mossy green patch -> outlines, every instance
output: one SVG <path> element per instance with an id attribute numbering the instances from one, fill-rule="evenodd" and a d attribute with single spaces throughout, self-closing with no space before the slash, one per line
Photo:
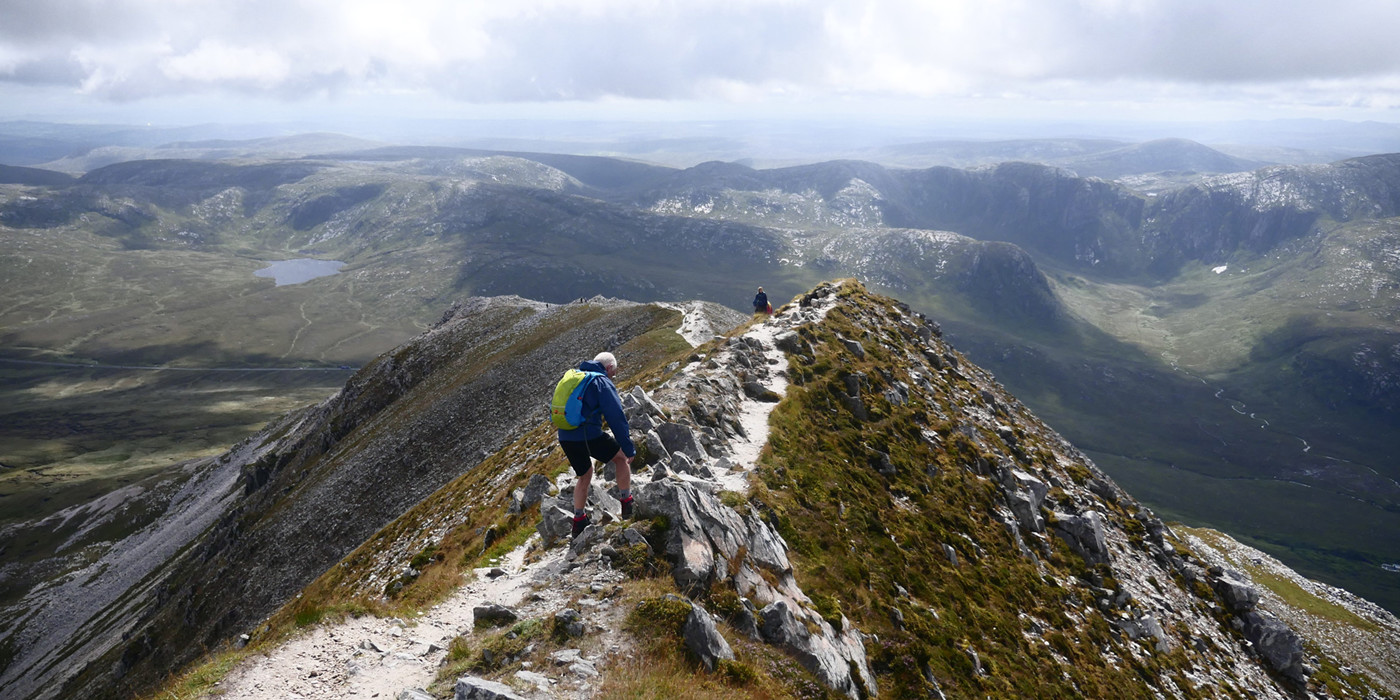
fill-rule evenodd
<path id="1" fill-rule="evenodd" d="M 956 414 L 954 388 L 939 387 L 924 401 L 890 402 L 887 392 L 896 382 L 914 385 L 899 338 L 876 336 L 863 320 L 894 306 L 848 282 L 824 323 L 803 334 L 815 344 L 816 356 L 800 386 L 793 386 L 771 417 L 770 447 L 751 495 L 789 543 L 799 581 L 825 619 L 838 622 L 842 613 L 858 628 L 880 638 L 870 651 L 881 696 L 927 696 L 932 676 L 950 697 L 1153 697 L 1153 686 L 1163 682 L 1155 670 L 1147 683 L 1131 669 L 1107 663 L 1103 651 L 1122 645 L 1099 615 L 1072 618 L 1056 611 L 1085 606 L 1078 592 L 1060 588 L 1051 577 L 1091 574 L 1080 558 L 1063 550 L 1044 562 L 1045 572 L 1024 556 L 1003 525 L 992 516 L 999 502 L 997 487 L 974 472 L 990 462 L 971 437 L 937 417 Z M 1025 615 L 1047 621 L 1053 627 L 1039 635 L 1027 634 Z M 863 339 L 864 359 L 849 351 L 839 339 Z M 1028 460 L 1047 459 L 1046 451 L 1026 450 Z M 939 440 L 921 439 L 926 428 L 938 434 Z M 945 553 L 945 545 L 957 553 L 957 565 Z M 1117 655 L 1133 659 L 1132 651 L 1122 647 Z M 863 419 L 851 399 L 867 409 Z"/>

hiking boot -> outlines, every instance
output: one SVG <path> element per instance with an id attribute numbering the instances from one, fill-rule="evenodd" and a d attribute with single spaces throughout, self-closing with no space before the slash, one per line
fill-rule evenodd
<path id="1" fill-rule="evenodd" d="M 634 497 L 629 495 L 627 498 L 621 501 L 621 516 L 623 520 L 631 520 L 633 517 L 633 513 Z"/>
<path id="2" fill-rule="evenodd" d="M 591 523 L 591 518 L 587 515 L 580 517 L 575 517 L 572 521 L 572 537 L 577 538 Z"/>

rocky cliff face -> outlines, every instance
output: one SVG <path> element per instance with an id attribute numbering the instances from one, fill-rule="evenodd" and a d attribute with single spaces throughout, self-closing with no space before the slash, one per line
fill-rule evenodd
<path id="1" fill-rule="evenodd" d="M 1367 697 L 1399 691 L 1390 672 L 1400 640 L 1400 620 L 1345 594 L 1326 594 L 1333 643 L 1322 639 L 1299 610 L 1320 607 L 1276 582 L 1281 570 L 1241 561 L 1236 550 L 1162 523 L 978 368 L 943 341 L 937 323 L 849 282 L 821 286 L 739 334 L 702 346 L 683 360 L 643 373 L 623 398 L 640 451 L 633 483 L 639 521 L 624 523 L 606 471 L 589 496 L 595 524 L 570 542 L 568 533 L 573 482 L 548 430 L 539 429 L 491 456 L 473 478 L 459 478 L 414 507 L 326 574 L 253 635 L 253 644 L 275 644 L 277 624 L 356 599 L 361 606 L 403 604 L 460 575 L 502 542 L 521 542 L 511 573 L 535 587 L 506 636 L 483 631 L 480 620 L 505 614 L 481 606 L 477 624 L 458 624 L 459 637 L 420 653 L 428 663 L 446 663 L 459 698 L 489 691 L 532 697 L 608 695 L 675 679 L 647 676 L 665 664 L 631 655 L 682 653 L 692 660 L 695 688 L 780 688 L 779 694 L 821 696 L 801 689 L 807 681 L 849 697 Z M 367 664 L 391 664 L 387 653 L 355 657 L 353 671 L 331 667 L 307 693 L 338 698 L 364 687 Z M 587 670 L 534 666 L 561 644 L 593 649 Z M 620 607 L 637 638 L 590 645 L 588 637 L 618 628 Z M 781 669 L 775 657 L 793 660 L 808 680 Z"/>

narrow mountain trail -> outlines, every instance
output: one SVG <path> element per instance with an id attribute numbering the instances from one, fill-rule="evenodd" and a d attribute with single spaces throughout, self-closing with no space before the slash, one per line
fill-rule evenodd
<path id="1" fill-rule="evenodd" d="M 490 605 L 508 607 L 519 619 L 548 618 L 566 607 L 580 611 L 586 630 L 576 649 L 554 652 L 547 667 L 522 669 L 514 674 L 513 691 L 523 698 L 597 698 L 604 669 L 631 659 L 631 641 L 621 630 L 627 610 L 612 600 L 625 576 L 591 551 L 561 544 L 542 550 L 538 533 L 506 556 L 499 566 L 475 569 L 475 576 L 444 601 L 409 619 L 364 616 L 320 625 L 268 652 L 246 658 L 211 690 L 214 696 L 231 700 L 327 700 L 345 698 L 429 698 L 428 694 L 414 695 L 431 685 L 454 637 L 473 635 L 478 610 Z M 768 437 L 768 418 L 778 401 L 771 395 L 766 401 L 745 396 L 738 406 L 743 435 L 727 443 L 732 468 L 710 480 L 676 472 L 664 478 L 711 481 L 710 487 L 743 492 Z M 743 335 L 762 349 L 768 381 L 762 387 L 780 397 L 786 389 L 786 357 L 774 344 L 775 336 L 800 321 L 780 314 L 756 324 Z M 716 335 L 699 304 L 675 306 L 686 314 L 679 332 L 695 347 Z M 672 382 L 701 381 L 710 370 L 725 368 L 711 357 L 683 367 Z M 644 470 L 636 475 L 639 488 L 660 475 Z M 560 477 L 555 486 L 566 487 L 574 482 L 571 472 Z M 822 311 L 810 311 L 800 322 L 809 321 Z"/>
<path id="2" fill-rule="evenodd" d="M 476 570 L 476 579 L 458 589 L 450 598 L 411 620 L 365 616 L 316 627 L 308 633 L 289 641 L 266 656 L 253 657 L 227 676 L 218 686 L 224 698 L 238 699 L 378 697 L 395 698 L 405 689 L 428 687 L 452 637 L 473 631 L 473 607 L 490 602 L 513 607 L 519 605 L 531 589 L 529 572 L 523 564 L 526 545 L 510 552 L 494 577 L 490 568 Z M 555 559 L 562 557 L 562 550 L 551 553 Z"/>

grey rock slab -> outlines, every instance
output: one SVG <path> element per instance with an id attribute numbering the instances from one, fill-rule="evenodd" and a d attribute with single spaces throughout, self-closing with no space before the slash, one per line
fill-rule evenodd
<path id="1" fill-rule="evenodd" d="M 682 634 L 687 646 L 700 660 L 707 670 L 713 671 L 718 660 L 731 660 L 735 658 L 731 647 L 719 632 L 711 616 L 700 605 L 692 603 L 691 610 L 682 629 Z"/>
<path id="2" fill-rule="evenodd" d="M 641 530 L 633 525 L 625 529 L 622 534 L 624 541 L 629 545 L 645 544 L 650 546 Z"/>
<path id="3" fill-rule="evenodd" d="M 1006 494 L 1007 502 L 1018 524 L 1029 532 L 1044 532 L 1044 520 L 1035 502 L 1034 496 L 1026 491 L 1018 490 Z"/>
<path id="4" fill-rule="evenodd" d="M 853 697 L 859 697 L 859 686 L 852 674 L 853 668 L 859 675 L 865 688 L 875 688 L 874 680 L 868 669 L 864 646 L 857 634 L 849 633 L 837 635 L 828 624 L 813 615 L 807 618 L 821 632 L 817 633 L 810 632 L 806 623 L 798 620 L 786 601 L 778 600 L 765 607 L 760 613 L 764 622 L 762 632 L 766 640 L 785 649 L 827 686 Z"/>
<path id="5" fill-rule="evenodd" d="M 625 395 L 635 404 L 637 408 L 647 415 L 658 418 L 664 418 L 665 414 L 664 410 L 651 397 L 641 386 L 636 386 Z"/>
<path id="6" fill-rule="evenodd" d="M 760 614 L 763 621 L 761 631 L 765 640 L 771 643 L 781 645 L 806 633 L 805 627 L 799 624 L 785 601 L 776 601 L 761 609 Z"/>
<path id="7" fill-rule="evenodd" d="M 523 490 L 522 508 L 528 508 L 542 501 L 543 497 L 550 492 L 553 487 L 553 483 L 545 476 L 538 474 L 533 474 Z"/>
<path id="8" fill-rule="evenodd" d="M 454 700 L 525 700 L 517 694 L 508 686 L 498 682 L 472 676 L 463 676 L 458 679 L 455 685 Z"/>
<path id="9" fill-rule="evenodd" d="M 585 660 L 580 660 L 569 665 L 568 670 L 572 673 L 583 678 L 594 678 L 600 676 L 599 672 L 594 664 Z"/>
<path id="10" fill-rule="evenodd" d="M 549 547 L 555 542 L 571 535 L 573 513 L 556 505 L 542 506 L 542 519 L 536 528 L 545 547 Z"/>
<path id="11" fill-rule="evenodd" d="M 1314 670 L 1306 665 L 1302 642 L 1298 635 L 1284 623 L 1276 618 L 1256 612 L 1248 612 L 1243 615 L 1245 637 L 1253 644 L 1260 655 L 1274 670 L 1296 681 L 1304 682 Z"/>
<path id="12" fill-rule="evenodd" d="M 1079 516 L 1055 512 L 1054 529 L 1066 542 L 1090 564 L 1109 563 L 1109 554 L 1103 525 L 1104 520 L 1102 515 L 1095 511 L 1087 511 Z"/>
<path id="13" fill-rule="evenodd" d="M 694 476 L 705 479 L 713 478 L 713 475 L 709 468 L 692 460 L 685 452 L 677 452 L 672 455 L 669 465 L 671 470 L 680 473 Z"/>
<path id="14" fill-rule="evenodd" d="M 1018 469 L 1013 469 L 1010 473 L 1016 484 L 1030 494 L 1032 507 L 1038 511 L 1043 504 L 1050 487 L 1042 480 L 1028 473 Z"/>
<path id="15" fill-rule="evenodd" d="M 745 395 L 752 399 L 763 402 L 774 403 L 780 401 L 782 397 L 772 390 L 758 382 L 754 381 L 748 381 L 743 383 L 743 388 Z"/>
<path id="16" fill-rule="evenodd" d="M 786 555 L 787 546 L 780 535 L 763 519 L 752 513 L 744 518 L 748 528 L 747 551 L 748 558 L 763 568 L 779 574 L 791 573 L 792 567 Z"/>
<path id="17" fill-rule="evenodd" d="M 1249 612 L 1255 608 L 1260 598 L 1259 591 L 1250 583 L 1244 580 L 1234 572 L 1230 570 L 1212 581 L 1212 586 L 1221 597 L 1232 612 L 1239 613 Z"/>
<path id="18" fill-rule="evenodd" d="M 602 524 L 595 520 L 594 523 L 585 528 L 578 536 L 573 538 L 569 545 L 570 556 L 576 558 L 592 547 L 596 543 L 604 539 L 605 535 Z"/>
<path id="19" fill-rule="evenodd" d="M 572 609 L 564 609 L 555 614 L 556 625 L 560 626 L 564 629 L 566 634 L 572 637 L 582 637 L 585 632 L 585 627 L 581 613 Z"/>
<path id="20" fill-rule="evenodd" d="M 621 504 L 596 478 L 590 487 L 589 503 L 595 505 L 597 508 L 610 514 L 615 518 L 620 518 L 621 512 Z"/>
<path id="21" fill-rule="evenodd" d="M 489 602 L 473 608 L 473 619 L 478 624 L 487 624 L 495 626 L 514 622 L 518 620 L 518 614 L 510 608 L 496 603 Z"/>
<path id="22" fill-rule="evenodd" d="M 654 429 L 646 432 L 643 442 L 651 456 L 651 461 L 654 463 L 663 461 L 670 457 L 670 452 L 666 448 L 659 435 L 658 435 Z"/>
<path id="23" fill-rule="evenodd" d="M 780 350 L 791 353 L 800 353 L 804 350 L 805 343 L 797 333 L 793 331 L 784 331 L 774 335 L 774 345 Z"/>
<path id="24" fill-rule="evenodd" d="M 637 512 L 642 519 L 665 515 L 669 523 L 666 547 L 667 558 L 674 562 L 673 577 L 682 588 L 708 584 L 718 567 L 721 576 L 727 568 L 724 563 L 738 560 L 747 546 L 749 532 L 744 520 L 732 509 L 720 502 L 717 497 L 690 484 L 673 480 L 666 480 L 648 485 L 642 498 L 638 499 Z"/>
<path id="25" fill-rule="evenodd" d="M 761 633 L 757 624 L 757 611 L 750 598 L 744 597 L 740 599 L 741 605 L 732 622 L 736 630 L 755 641 L 762 641 Z"/>
<path id="26" fill-rule="evenodd" d="M 542 674 L 530 671 L 521 670 L 514 673 L 514 677 L 523 682 L 531 685 L 537 688 L 547 690 L 550 686 L 552 681 L 549 677 Z"/>
<path id="27" fill-rule="evenodd" d="M 667 451 L 671 453 L 682 452 L 688 455 L 693 462 L 699 462 L 703 460 L 704 456 L 699 438 L 690 426 L 677 423 L 663 423 L 655 427 L 655 431 L 660 438 Z"/>
<path id="28" fill-rule="evenodd" d="M 555 665 L 564 666 L 577 662 L 581 659 L 581 649 L 564 649 L 553 652 L 548 656 Z"/>

